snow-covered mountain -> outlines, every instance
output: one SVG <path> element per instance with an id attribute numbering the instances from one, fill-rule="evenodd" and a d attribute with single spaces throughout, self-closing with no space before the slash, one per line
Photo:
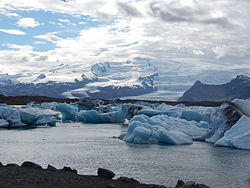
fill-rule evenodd
<path id="1" fill-rule="evenodd" d="M 70 98 L 90 96 L 96 98 L 104 98 L 102 99 L 139 95 L 154 92 L 156 89 L 154 82 L 158 75 L 156 67 L 148 62 L 134 61 L 128 61 L 124 62 L 106 62 L 85 66 L 80 64 L 72 66 L 65 64 L 58 65 L 47 70 L 43 70 L 39 72 L 29 73 L 16 75 L 0 74 L 0 93 L 9 96 L 18 95 L 40 95 L 52 97 L 65 97 Z"/>
<path id="2" fill-rule="evenodd" d="M 74 64 L 58 63 L 58 65 L 52 65 L 45 68 L 38 69 L 33 72 L 23 72 L 16 74 L 0 74 L 0 94 L 11 96 L 22 95 L 31 95 L 67 98 L 83 97 L 86 96 L 105 99 L 120 98 L 152 99 L 157 100 L 176 100 L 183 95 L 183 93 L 191 87 L 197 79 L 206 84 L 222 84 L 228 82 L 238 74 L 250 75 L 249 70 L 236 69 L 228 71 L 218 70 L 203 70 L 196 67 L 190 67 L 190 64 L 183 61 L 176 61 L 172 60 L 167 62 L 160 62 L 144 58 L 136 58 L 132 60 L 117 62 L 103 62 L 87 65 L 79 63 Z"/>

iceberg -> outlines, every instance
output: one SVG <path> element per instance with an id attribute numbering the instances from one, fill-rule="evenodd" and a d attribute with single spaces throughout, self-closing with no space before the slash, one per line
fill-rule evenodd
<path id="1" fill-rule="evenodd" d="M 21 107 L 5 106 L 1 106 L 0 109 L 0 127 L 3 128 L 14 128 L 27 126 L 46 125 L 55 126 L 56 122 L 60 119 L 59 114 L 60 113 L 50 110 L 44 110 L 40 108 L 36 107 L 25 106 Z"/>
<path id="2" fill-rule="evenodd" d="M 215 146 L 223 146 L 240 149 L 250 149 L 250 118 L 246 116 L 243 115 L 237 123 L 233 125 L 233 127 L 229 130 L 225 132 L 224 136 L 217 141 L 216 140 Z"/>
<path id="3" fill-rule="evenodd" d="M 250 117 L 250 101 L 248 100 L 239 99 L 235 99 L 231 102 L 234 104 L 247 116 Z"/>
<path id="4" fill-rule="evenodd" d="M 185 144 L 192 144 L 193 139 L 197 139 L 202 138 L 207 134 L 207 130 L 204 126 L 204 122 L 199 123 L 194 121 L 189 121 L 176 117 L 172 117 L 165 115 L 159 115 L 151 117 L 144 115 L 137 115 L 131 119 L 128 127 L 127 132 L 125 135 L 120 136 L 124 141 L 132 143 L 143 144 L 163 144 L 161 143 L 168 144 L 176 145 Z"/>
<path id="5" fill-rule="evenodd" d="M 176 117 L 180 116 L 180 112 L 182 109 L 177 106 L 175 106 L 167 105 L 163 103 L 164 104 L 159 104 L 149 105 L 143 106 L 143 108 L 137 112 L 137 115 L 141 115 L 143 114 L 149 116 L 147 117 L 151 117 L 159 115 L 166 115 L 174 117 Z"/>
<path id="6" fill-rule="evenodd" d="M 5 119 L 0 119 L 0 128 L 6 128 L 10 125 L 9 124 Z"/>
<path id="7" fill-rule="evenodd" d="M 152 120 L 156 122 L 160 125 L 168 130 L 173 130 L 177 131 L 182 132 L 187 135 L 193 138 L 197 138 L 202 136 L 207 133 L 207 129 L 203 127 L 204 122 L 198 122 L 200 123 L 193 121 L 188 121 L 184 119 L 178 118 L 180 117 L 174 118 L 176 117 L 171 117 L 164 115 L 159 115 L 161 116 L 156 116 L 152 117 Z"/>
<path id="8" fill-rule="evenodd" d="M 186 110 L 182 112 L 180 118 L 185 119 L 189 121 L 193 121 L 191 120 L 198 122 L 204 121 L 209 122 L 209 118 L 207 114 L 202 114 L 198 112 L 189 110 Z"/>
<path id="9" fill-rule="evenodd" d="M 134 136 L 133 141 L 131 142 L 138 144 L 149 144 L 153 142 L 154 141 L 149 140 L 154 138 L 151 138 L 151 130 L 147 128 L 142 126 L 139 126 L 135 128 L 133 132 Z"/>
<path id="10" fill-rule="evenodd" d="M 1 106 L 0 109 L 0 118 L 6 121 L 7 123 L 8 121 L 9 126 L 7 127 L 22 127 L 26 125 L 21 121 L 20 113 L 17 109 L 7 106 Z M 1 122 L 4 123 L 4 121 Z"/>
<path id="11" fill-rule="evenodd" d="M 139 115 L 143 115 L 142 114 L 149 116 L 147 117 L 151 117 L 159 115 L 166 115 L 172 117 L 178 117 L 185 120 L 189 121 L 204 122 L 210 123 L 211 114 L 215 111 L 215 109 L 210 107 L 197 107 L 191 106 L 193 107 L 188 107 L 184 105 L 179 105 L 173 106 L 164 104 L 160 104 L 160 105 L 149 106 L 145 106 L 135 114 Z M 205 125 L 204 123 L 202 127 Z"/>
<path id="12" fill-rule="evenodd" d="M 71 104 L 63 103 L 59 103 L 55 106 L 55 110 L 61 113 L 62 115 L 62 120 L 65 121 L 75 121 L 76 119 L 76 115 L 78 111 L 78 107 L 75 106 Z"/>
<path id="13" fill-rule="evenodd" d="M 158 115 L 166 115 L 174 117 L 178 117 L 178 116 L 177 112 L 171 111 L 160 111 L 150 108 L 145 108 L 143 109 L 138 111 L 137 114 L 137 115 L 141 115 L 143 114 L 149 116 L 147 117 L 152 117 Z"/>
<path id="14" fill-rule="evenodd" d="M 206 142 L 215 143 L 220 139 L 223 138 L 225 133 L 229 130 L 238 122 L 240 118 L 243 114 L 241 112 L 242 109 L 246 112 L 249 107 L 250 107 L 250 103 L 249 102 L 244 100 L 240 100 L 236 99 L 236 104 L 226 103 L 220 106 L 215 112 L 211 114 L 210 125 L 210 129 L 211 129 L 210 133 L 206 139 Z M 239 105 L 238 106 L 237 102 L 238 102 L 242 103 Z"/>
<path id="15" fill-rule="evenodd" d="M 18 109 L 20 113 L 21 121 L 25 124 L 29 126 L 34 125 L 44 125 L 55 126 L 56 122 L 60 120 L 59 113 L 56 112 L 51 110 L 47 110 L 35 107 L 29 107 L 25 106 L 25 107 L 18 108 Z"/>
<path id="16" fill-rule="evenodd" d="M 105 113 L 99 112 L 95 110 L 82 110 L 76 114 L 77 121 L 88 123 L 122 123 L 125 121 L 125 117 L 121 111 L 113 111 Z"/>
<path id="17" fill-rule="evenodd" d="M 193 142 L 192 138 L 181 132 L 172 130 L 173 131 L 162 130 L 159 134 L 159 143 L 167 144 L 178 145 L 188 144 L 192 144 Z"/>
<path id="18" fill-rule="evenodd" d="M 45 102 L 41 104 L 40 105 L 39 107 L 43 109 L 48 109 L 56 111 L 54 110 L 56 110 L 56 106 L 60 104 L 61 103 L 55 102 Z"/>

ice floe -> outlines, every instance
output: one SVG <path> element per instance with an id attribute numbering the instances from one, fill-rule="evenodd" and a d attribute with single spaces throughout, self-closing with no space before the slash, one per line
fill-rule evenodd
<path id="1" fill-rule="evenodd" d="M 55 110 L 60 112 L 62 115 L 62 120 L 65 121 L 70 121 L 68 120 L 75 121 L 76 119 L 76 115 L 78 111 L 78 107 L 74 105 L 65 103 L 59 103 L 55 106 Z"/>
<path id="2" fill-rule="evenodd" d="M 215 145 L 218 146 L 223 146 L 241 149 L 250 149 L 250 118 L 245 116 L 242 116 L 239 121 L 236 124 L 235 123 L 231 129 L 225 132 L 224 136 L 217 141 L 216 141 Z"/>
<path id="3" fill-rule="evenodd" d="M 236 99 L 230 103 L 226 103 L 219 107 L 188 107 L 184 105 L 180 105 L 172 106 L 164 104 L 134 103 L 136 104 L 117 104 L 115 103 L 105 104 L 101 102 L 96 105 L 90 110 L 81 110 L 85 108 L 78 108 L 78 103 L 73 103 L 69 104 L 56 102 L 39 104 L 31 103 L 21 107 L 4 105 L 0 105 L 0 127 L 5 128 L 29 126 L 39 126 L 44 125 L 55 126 L 57 121 L 75 121 L 87 123 L 119 123 L 128 122 L 128 129 L 118 137 L 127 143 L 144 144 L 168 144 L 173 145 L 192 144 L 192 142 L 198 140 L 212 143 L 216 146 L 222 146 L 241 149 L 250 149 L 250 101 Z"/>
<path id="4" fill-rule="evenodd" d="M 90 123 L 122 123 L 125 121 L 125 117 L 121 111 L 113 111 L 105 113 L 102 113 L 95 110 L 82 110 L 75 116 L 77 116 L 77 120 L 81 122 Z"/>
<path id="5" fill-rule="evenodd" d="M 6 106 L 1 106 L 0 109 L 0 119 L 2 119 L 1 124 L 2 126 L 0 127 L 21 127 L 25 125 L 21 120 L 20 113 L 17 109 Z M 6 122 L 8 122 L 8 126 L 7 124 Z"/>
<path id="6" fill-rule="evenodd" d="M 201 127 L 198 122 L 172 117 L 165 115 L 159 115 L 151 117 L 144 115 L 138 115 L 131 119 L 128 127 L 127 132 L 123 137 L 124 141 L 132 143 L 151 144 L 156 144 L 160 143 L 169 144 L 176 144 L 174 145 L 183 144 L 192 144 L 192 138 L 200 138 L 207 133 L 207 129 Z M 206 122 L 200 122 L 203 124 Z"/>
<path id="7" fill-rule="evenodd" d="M 46 110 L 39 108 L 31 107 L 27 107 L 27 106 L 25 107 L 17 108 L 20 114 L 21 120 L 25 125 L 44 125 L 55 126 L 57 121 L 60 120 L 59 113 L 56 112 L 51 110 Z"/>
<path id="8" fill-rule="evenodd" d="M 59 115 L 60 114 L 56 112 L 51 110 L 44 110 L 40 108 L 33 107 L 27 106 L 20 107 L 6 106 L 1 106 L 0 109 L 0 127 L 5 128 L 15 128 L 29 126 L 37 126 L 44 125 L 55 126 L 56 122 L 60 119 Z"/>

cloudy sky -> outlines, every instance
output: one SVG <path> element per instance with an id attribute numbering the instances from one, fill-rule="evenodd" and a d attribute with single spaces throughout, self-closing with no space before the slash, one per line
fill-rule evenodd
<path id="1" fill-rule="evenodd" d="M 160 62 L 165 63 L 167 69 L 176 64 L 167 64 L 170 60 L 181 63 L 199 70 L 215 70 L 250 69 L 250 0 L 244 0 L 137 0 L 66 0 L 66 2 L 59 0 L 0 0 L 0 74 L 15 74 L 34 71 L 62 64 L 74 65 L 79 64 L 89 64 L 106 61 L 119 61 L 130 60 L 136 57 L 147 58 Z"/>

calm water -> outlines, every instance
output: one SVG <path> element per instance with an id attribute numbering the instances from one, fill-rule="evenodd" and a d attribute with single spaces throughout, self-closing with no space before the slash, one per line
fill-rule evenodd
<path id="1" fill-rule="evenodd" d="M 82 174 L 96 174 L 97 169 L 100 167 L 111 169 L 119 176 L 126 176 L 133 177 L 145 183 L 152 183 L 163 184 L 167 186 L 174 186 L 178 179 L 188 180 L 192 180 L 210 185 L 211 187 L 226 188 L 250 188 L 250 151 L 227 149 L 229 148 L 215 148 L 209 144 L 197 142 L 191 145 L 181 146 L 138 145 L 128 144 L 112 137 L 120 134 L 121 130 L 126 129 L 122 125 L 114 124 L 99 125 L 75 123 L 58 123 L 56 127 L 50 128 L 40 128 L 29 130 L 0 130 L 0 161 L 5 164 L 14 162 L 20 164 L 26 160 L 34 161 L 40 164 L 45 168 L 48 163 L 60 168 L 67 165 L 77 169 Z"/>

